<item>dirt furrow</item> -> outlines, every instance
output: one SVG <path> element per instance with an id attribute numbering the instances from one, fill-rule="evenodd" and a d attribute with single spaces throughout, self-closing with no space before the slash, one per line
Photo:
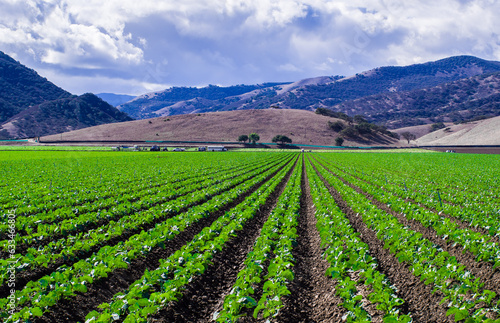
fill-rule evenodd
<path id="1" fill-rule="evenodd" d="M 41 317 L 36 319 L 34 322 L 70 322 L 85 321 L 85 316 L 99 305 L 105 302 L 110 302 L 114 295 L 127 289 L 131 283 L 142 277 L 146 269 L 151 270 L 158 268 L 160 259 L 166 258 L 178 250 L 189 241 L 204 228 L 211 225 L 215 220 L 240 203 L 279 172 L 284 167 L 284 165 L 253 188 L 250 192 L 243 194 L 234 201 L 225 207 L 211 214 L 198 222 L 191 225 L 173 239 L 165 242 L 164 248 L 158 247 L 151 250 L 147 257 L 141 257 L 136 259 L 125 269 L 119 269 L 114 271 L 106 277 L 96 281 L 88 287 L 87 294 L 76 293 L 76 296 L 70 299 L 61 300 L 57 305 L 51 308 L 50 312 L 46 313 Z"/>
<path id="2" fill-rule="evenodd" d="M 283 192 L 295 166 L 291 170 L 268 198 L 265 205 L 259 211 L 255 216 L 246 223 L 243 230 L 238 233 L 238 235 L 229 241 L 221 252 L 217 253 L 209 266 L 203 275 L 196 277 L 189 285 L 185 291 L 182 298 L 177 302 L 172 303 L 158 314 L 151 318 L 150 322 L 213 322 L 213 317 L 214 313 L 220 311 L 222 307 L 224 297 L 229 294 L 237 278 L 237 274 L 244 266 L 244 262 L 248 254 L 252 249 L 255 241 L 260 234 L 262 228 L 273 208 L 275 207 L 279 197 Z"/>
<path id="3" fill-rule="evenodd" d="M 360 237 L 364 242 L 368 244 L 371 255 L 376 258 L 378 262 L 378 266 L 377 270 L 386 275 L 387 277 L 397 289 L 399 297 L 405 300 L 404 311 L 410 313 L 415 323 L 420 322 L 424 323 L 429 322 L 454 322 L 453 316 L 446 316 L 446 310 L 444 306 L 440 306 L 439 303 L 444 296 L 440 292 L 432 293 L 433 289 L 431 285 L 426 285 L 415 276 L 411 272 L 408 265 L 400 262 L 392 255 L 388 249 L 384 249 L 384 243 L 377 238 L 376 232 L 368 228 L 362 219 L 361 215 L 355 213 L 336 190 L 319 174 L 318 174 L 329 190 L 338 205 L 346 215 L 354 229 L 360 233 Z"/>
<path id="4" fill-rule="evenodd" d="M 322 256 L 323 251 L 320 246 L 321 240 L 316 227 L 315 207 L 310 193 L 310 189 L 305 166 L 303 168 L 301 205 L 299 218 L 297 247 L 293 251 L 293 255 L 296 260 L 294 270 L 295 277 L 288 287 L 292 294 L 284 299 L 284 307 L 277 318 L 278 322 L 295 323 L 302 322 L 306 323 L 341 322 L 346 311 L 341 305 L 342 299 L 335 295 L 335 282 L 324 274 L 329 267 L 328 263 Z"/>

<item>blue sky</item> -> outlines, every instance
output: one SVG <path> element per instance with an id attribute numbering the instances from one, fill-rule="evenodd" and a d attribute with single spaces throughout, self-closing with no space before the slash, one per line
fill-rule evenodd
<path id="1" fill-rule="evenodd" d="M 326 75 L 350 75 L 380 66 L 414 64 L 462 54 L 472 55 L 491 60 L 500 60 L 500 2 L 495 0 L 444 0 L 440 1 L 360 0 L 305 1 L 281 0 L 168 0 L 162 1 L 132 0 L 0 0 L 0 50 L 13 57 L 64 89 L 76 94 L 107 92 L 137 95 L 174 86 L 192 86 L 248 84 L 279 81 L 295 81 L 305 78 Z"/>

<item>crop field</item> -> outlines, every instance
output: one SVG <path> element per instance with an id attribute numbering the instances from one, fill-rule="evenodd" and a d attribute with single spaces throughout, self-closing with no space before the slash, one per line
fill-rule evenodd
<path id="1" fill-rule="evenodd" d="M 4 322 L 432 322 L 500 322 L 500 159 L 495 155 L 479 155 L 411 153 L 187 152 L 180 153 L 81 151 L 2 151 L 0 155 L 0 319 Z"/>

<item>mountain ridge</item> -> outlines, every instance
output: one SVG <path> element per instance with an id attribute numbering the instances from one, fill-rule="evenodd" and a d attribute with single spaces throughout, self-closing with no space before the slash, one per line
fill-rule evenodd
<path id="1" fill-rule="evenodd" d="M 253 91 L 256 89 L 287 83 L 283 82 L 281 83 L 267 83 L 252 85 L 237 85 L 226 87 L 222 87 L 211 85 L 202 88 L 190 87 L 174 87 L 161 91 L 147 93 L 136 97 L 130 101 L 117 107 L 120 111 L 124 112 L 137 119 L 145 119 L 151 117 L 156 117 L 153 112 L 165 107 L 166 105 L 170 106 L 182 101 L 187 102 L 197 98 L 201 98 L 212 101 L 222 100 L 235 95 L 242 94 Z"/>
<path id="2" fill-rule="evenodd" d="M 483 74 L 438 85 L 433 87 L 413 90 L 378 94 L 343 102 L 331 108 L 332 110 L 347 111 L 353 114 L 362 114 L 375 123 L 382 123 L 392 129 L 410 126 L 440 122 L 462 122 L 480 117 L 494 117 L 500 115 L 500 72 L 488 74 Z"/>
<path id="3" fill-rule="evenodd" d="M 406 91 L 431 87 L 457 80 L 487 73 L 500 72 L 500 62 L 484 60 L 473 56 L 455 56 L 431 62 L 406 66 L 388 66 L 375 68 L 349 77 L 337 76 L 325 76 L 306 79 L 284 84 L 272 84 L 272 86 L 255 88 L 251 91 L 215 99 L 205 96 L 197 96 L 182 100 L 160 101 L 156 95 L 153 102 L 148 101 L 148 95 L 142 96 L 141 101 L 134 100 L 117 107 L 139 119 L 159 116 L 166 116 L 179 114 L 237 110 L 244 109 L 264 109 L 273 106 L 278 106 L 285 109 L 293 109 L 314 110 L 320 107 L 325 108 L 336 109 L 340 103 L 376 94 Z M 346 113 L 350 111 L 338 111 Z"/>
<path id="4" fill-rule="evenodd" d="M 131 121 L 132 119 L 93 94 L 87 93 L 80 96 L 74 96 L 45 102 L 22 111 L 2 124 L 2 128 L 8 132 L 10 137 L 17 138 L 37 137 L 45 135 L 56 134 L 98 125 L 117 122 Z"/>
<path id="5" fill-rule="evenodd" d="M 0 51 L 0 139 L 9 139 L 35 137 L 111 122 L 127 121 L 133 119 L 92 94 L 86 94 L 79 96 L 75 96 L 52 83 L 33 70 L 28 68 L 4 53 Z"/>
<path id="6" fill-rule="evenodd" d="M 43 102 L 71 96 L 70 93 L 58 87 L 41 76 L 35 71 L 26 67 L 6 54 L 0 51 L 0 124 L 16 114 L 29 107 Z"/>

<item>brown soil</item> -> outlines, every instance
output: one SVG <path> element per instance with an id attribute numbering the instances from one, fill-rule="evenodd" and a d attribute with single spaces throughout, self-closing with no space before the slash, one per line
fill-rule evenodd
<path id="1" fill-rule="evenodd" d="M 400 297 L 405 300 L 405 312 L 410 312 L 414 322 L 454 322 L 453 317 L 446 315 L 446 311 L 445 307 L 438 304 L 444 296 L 440 292 L 432 293 L 432 286 L 426 285 L 411 273 L 408 265 L 404 263 L 400 263 L 387 249 L 384 249 L 384 243 L 378 239 L 375 232 L 367 227 L 363 221 L 361 216 L 353 211 L 336 190 L 328 184 L 322 176 L 318 174 L 328 188 L 330 192 L 339 206 L 346 215 L 354 229 L 360 233 L 360 238 L 369 245 L 370 254 L 378 260 L 379 271 L 387 276 L 387 277 L 397 288 Z"/>
<path id="2" fill-rule="evenodd" d="M 132 261 L 128 268 L 115 270 L 105 278 L 99 280 L 88 286 L 88 290 L 86 294 L 77 293 L 76 297 L 69 299 L 62 300 L 47 313 L 33 322 L 70 322 L 85 321 L 85 316 L 91 311 L 96 310 L 97 306 L 104 302 L 109 302 L 116 293 L 124 291 L 131 284 L 142 276 L 146 270 L 155 270 L 159 265 L 159 260 L 168 257 L 189 241 L 204 228 L 211 225 L 211 223 L 241 202 L 278 172 L 278 170 L 261 183 L 255 187 L 248 194 L 243 194 L 229 205 L 211 214 L 207 217 L 198 222 L 193 224 L 173 239 L 165 242 L 165 248 L 156 247 L 145 257 L 141 257 Z"/>
<path id="3" fill-rule="evenodd" d="M 294 270 L 295 278 L 288 287 L 291 293 L 284 301 L 284 306 L 277 318 L 277 322 L 295 323 L 302 322 L 306 323 L 335 322 L 341 322 L 346 311 L 341 305 L 342 299 L 335 295 L 335 282 L 324 274 L 329 267 L 328 263 L 322 256 L 323 251 L 320 246 L 321 240 L 316 227 L 315 207 L 311 196 L 307 174 L 304 166 L 302 177 L 302 190 L 300 214 L 299 218 L 297 247 L 293 251 L 293 255 L 296 260 Z"/>

